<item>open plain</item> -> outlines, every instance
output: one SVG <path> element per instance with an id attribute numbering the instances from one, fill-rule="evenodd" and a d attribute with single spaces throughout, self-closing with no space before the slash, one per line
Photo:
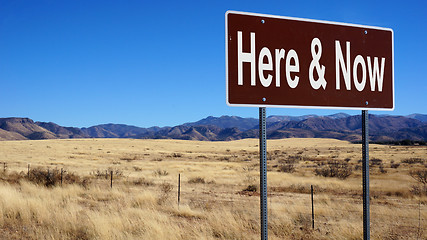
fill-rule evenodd
<path id="1" fill-rule="evenodd" d="M 59 140 L 13 141 L 0 141 L 0 232 L 2 239 L 260 239 L 258 139 L 217 142 L 170 140 L 107 139 L 63 139 Z M 333 139 L 298 139 L 268 140 L 268 179 L 269 239 L 362 239 L 362 206 L 361 145 Z M 370 144 L 371 239 L 427 239 L 427 199 L 426 185 L 413 173 L 427 171 L 427 146 L 394 146 Z M 312 184 L 314 189 L 314 230 L 312 224 L 310 190 Z M 180 201 L 178 206 L 178 179 L 180 175 Z"/>

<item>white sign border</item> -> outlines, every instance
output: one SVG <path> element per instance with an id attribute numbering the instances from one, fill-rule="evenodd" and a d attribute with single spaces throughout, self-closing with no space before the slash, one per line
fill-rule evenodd
<path id="1" fill-rule="evenodd" d="M 226 68 L 226 104 L 231 107 L 262 107 L 285 108 L 315 109 L 332 109 L 355 110 L 368 110 L 389 111 L 393 111 L 395 107 L 395 96 L 394 73 L 394 33 L 393 29 L 389 28 L 380 27 L 363 25 L 357 24 L 344 23 L 329 21 L 308 19 L 292 17 L 264 14 L 246 12 L 229 10 L 225 14 L 225 46 Z M 352 107 L 345 107 L 323 106 L 310 106 L 288 105 L 274 105 L 252 104 L 233 104 L 229 102 L 228 89 L 228 24 L 228 14 L 234 14 L 247 15 L 252 16 L 273 18 L 291 20 L 318 23 L 335 25 L 356 27 L 363 28 L 381 30 L 390 31 L 392 35 L 392 86 L 393 104 L 392 108 L 374 108 Z"/>

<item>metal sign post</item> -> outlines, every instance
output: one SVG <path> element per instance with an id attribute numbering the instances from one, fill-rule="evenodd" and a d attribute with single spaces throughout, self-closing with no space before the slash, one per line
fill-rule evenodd
<path id="1" fill-rule="evenodd" d="M 362 110 L 362 166 L 363 188 L 363 240 L 370 240 L 370 213 L 369 208 L 370 210 L 369 203 L 370 198 L 369 191 L 369 151 L 368 128 L 368 110 Z"/>
<path id="2" fill-rule="evenodd" d="M 259 131 L 260 165 L 260 204 L 261 226 L 261 240 L 268 240 L 268 218 L 267 213 L 268 215 L 267 208 L 267 163 L 266 156 L 267 158 L 266 143 L 266 107 L 259 107 Z"/>

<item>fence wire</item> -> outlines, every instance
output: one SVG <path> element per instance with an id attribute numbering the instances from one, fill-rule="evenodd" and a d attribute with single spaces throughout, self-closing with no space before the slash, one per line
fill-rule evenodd
<path id="1" fill-rule="evenodd" d="M 391 227 L 410 228 L 416 230 L 421 230 L 426 231 L 427 208 L 424 203 L 402 203 L 400 199 L 390 197 L 386 200 L 392 207 L 399 206 L 401 211 L 405 210 L 407 213 L 411 212 L 415 217 L 399 214 L 381 213 L 377 211 L 378 207 L 386 206 L 380 203 L 371 202 L 371 223 L 373 226 L 386 225 Z M 323 225 L 333 225 L 330 220 L 338 221 L 356 217 L 362 221 L 362 196 L 335 196 L 326 200 L 330 203 L 322 203 L 322 197 L 329 196 L 323 192 L 315 195 L 314 206 L 315 223 Z M 307 195 L 307 200 L 304 200 L 304 204 L 287 201 L 281 201 L 285 196 L 281 194 L 272 195 L 270 190 L 268 203 L 270 216 L 277 214 L 291 214 L 296 215 L 301 214 L 306 215 L 311 217 L 311 203 L 309 197 L 311 193 L 298 193 L 302 195 Z M 0 174 L 8 173 L 13 171 L 26 174 L 29 169 L 39 168 L 57 170 L 62 168 L 65 170 L 72 169 L 72 167 L 57 165 L 48 166 L 40 164 L 24 164 L 21 162 L 8 162 L 6 163 L 0 162 Z M 198 202 L 209 202 L 213 201 L 234 204 L 237 202 L 244 202 L 256 204 L 259 200 L 259 196 L 242 196 L 235 192 L 217 192 L 216 196 L 212 200 L 200 198 L 197 199 Z M 185 185 L 181 187 L 181 202 L 184 198 L 191 199 L 197 198 L 192 190 L 186 190 Z M 349 204 L 360 204 L 360 210 L 339 208 L 340 204 L 344 205 Z M 287 208 L 281 212 L 277 212 L 271 205 L 279 205 L 286 204 Z M 396 219 L 405 221 L 396 223 Z M 218 196 L 222 194 L 230 197 Z M 209 192 L 197 194 L 210 194 Z M 306 209 L 297 211 L 293 209 Z M 414 225 L 409 225 L 410 221 Z M 86 173 L 90 176 L 91 172 Z M 315 198 L 320 197 L 320 199 Z M 383 220 L 388 219 L 388 221 Z"/>

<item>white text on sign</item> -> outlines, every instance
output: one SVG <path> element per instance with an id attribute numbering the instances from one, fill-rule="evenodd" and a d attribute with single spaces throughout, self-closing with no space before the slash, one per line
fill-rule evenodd
<path id="1" fill-rule="evenodd" d="M 274 79 L 275 87 L 281 87 L 281 61 L 285 60 L 285 76 L 287 84 L 291 88 L 297 88 L 300 80 L 298 74 L 300 71 L 300 66 L 297 52 L 292 48 L 286 51 L 285 49 L 274 49 L 274 63 L 272 53 L 269 48 L 263 47 L 259 52 L 257 60 L 256 57 L 256 33 L 250 32 L 250 52 L 243 52 L 243 33 L 237 30 L 237 49 L 238 85 L 244 85 L 243 70 L 243 63 L 250 63 L 251 72 L 250 81 L 250 86 L 256 86 L 256 67 L 258 67 L 258 75 L 260 83 L 264 87 L 270 87 Z M 380 61 L 378 57 L 366 56 L 366 61 L 362 55 L 357 55 L 353 60 L 353 66 L 351 66 L 351 43 L 347 41 L 344 48 L 341 47 L 341 41 L 335 40 L 335 70 L 336 74 L 335 85 L 336 90 L 341 90 L 341 74 L 342 74 L 345 87 L 346 90 L 351 90 L 352 83 L 351 78 L 352 76 L 354 87 L 359 91 L 363 91 L 366 85 L 367 77 L 369 77 L 370 85 L 370 91 L 377 91 L 382 92 L 383 87 L 384 71 L 386 62 L 383 56 Z M 321 40 L 314 37 L 310 45 L 312 57 L 309 69 L 309 79 L 311 87 L 316 90 L 321 88 L 326 90 L 327 84 L 327 79 L 325 79 L 325 72 L 328 66 L 321 65 L 322 45 Z M 359 80 L 357 72 L 360 67 L 362 75 Z"/>

